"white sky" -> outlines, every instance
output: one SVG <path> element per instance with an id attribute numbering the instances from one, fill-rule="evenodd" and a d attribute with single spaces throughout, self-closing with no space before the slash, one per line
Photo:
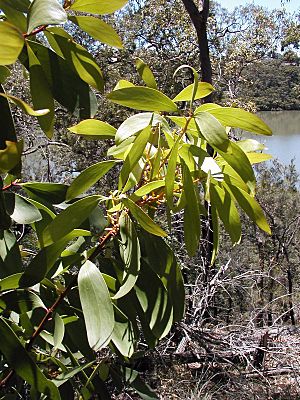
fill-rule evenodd
<path id="1" fill-rule="evenodd" d="M 252 3 L 266 7 L 270 9 L 279 8 L 281 7 L 281 0 L 217 0 L 218 3 L 225 8 L 231 10 L 235 7 L 241 5 L 245 5 L 251 3 Z M 287 11 L 292 12 L 296 11 L 300 9 L 300 5 L 299 0 L 290 0 L 289 2 L 285 2 L 285 7 Z"/>

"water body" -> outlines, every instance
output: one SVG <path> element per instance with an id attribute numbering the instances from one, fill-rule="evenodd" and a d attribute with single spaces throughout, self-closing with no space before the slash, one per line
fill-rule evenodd
<path id="1" fill-rule="evenodd" d="M 300 173 L 300 111 L 264 111 L 257 114 L 269 125 L 273 132 L 273 136 L 268 137 L 260 135 L 250 135 L 255 139 L 265 144 L 267 148 L 264 152 L 271 154 L 273 158 L 277 158 L 280 162 L 287 165 L 294 159 L 297 170 Z"/>

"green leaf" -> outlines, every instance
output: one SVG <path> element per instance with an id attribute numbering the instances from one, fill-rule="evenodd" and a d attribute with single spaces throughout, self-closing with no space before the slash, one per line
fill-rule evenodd
<path id="1" fill-rule="evenodd" d="M 250 162 L 247 156 L 241 148 L 237 144 L 233 142 L 229 142 L 229 145 L 226 152 L 219 151 L 220 154 L 233 169 L 234 169 L 247 185 L 252 192 L 254 192 L 256 183 L 255 175 Z"/>
<path id="2" fill-rule="evenodd" d="M 42 116 L 48 113 L 49 113 L 49 109 L 33 110 L 30 105 L 27 104 L 27 103 L 20 99 L 14 96 L 2 93 L 0 93 L 0 96 L 2 96 L 4 97 L 13 103 L 18 107 L 22 109 L 26 114 L 33 116 Z"/>
<path id="3" fill-rule="evenodd" d="M 172 250 L 165 240 L 159 237 L 150 234 L 144 231 L 140 231 L 139 236 L 141 244 L 143 258 L 151 268 L 160 278 L 167 290 L 168 294 L 173 306 L 173 321 L 179 321 L 183 318 L 185 306 L 185 291 L 183 279 L 180 267 Z"/>
<path id="4" fill-rule="evenodd" d="M 6 79 L 10 76 L 10 72 L 9 68 L 8 68 L 5 66 L 0 66 L 0 84 L 4 83 Z"/>
<path id="5" fill-rule="evenodd" d="M 132 146 L 130 151 L 127 155 L 120 173 L 119 180 L 119 191 L 123 188 L 130 174 L 142 156 L 146 146 L 149 140 L 152 127 L 148 126 L 141 132 L 135 140 Z"/>
<path id="6" fill-rule="evenodd" d="M 19 314 L 25 313 L 37 308 L 41 308 L 45 309 L 46 308 L 44 304 L 40 298 L 37 294 L 29 290 L 25 289 L 17 289 L 19 290 L 10 291 L 5 293 L 1 296 L 1 300 L 5 302 L 7 310 L 13 311 Z"/>
<path id="7" fill-rule="evenodd" d="M 92 13 L 101 15 L 110 14 L 120 9 L 126 4 L 128 0 L 101 0 L 101 2 L 98 0 L 75 0 L 71 6 L 70 8 L 71 10 L 87 12 L 88 13 Z"/>
<path id="8" fill-rule="evenodd" d="M 79 293 L 84 317 L 88 340 L 90 346 L 94 351 L 98 351 L 103 347 L 107 345 L 111 338 L 114 327 L 114 312 L 108 289 L 100 271 L 98 269 L 91 261 L 86 261 L 79 271 L 78 278 Z"/>
<path id="9" fill-rule="evenodd" d="M 102 72 L 100 68 L 90 53 L 83 47 L 67 37 L 65 37 L 65 31 L 59 28 L 51 28 L 44 32 L 52 48 L 59 56 L 63 57 L 73 70 L 78 74 L 81 79 L 96 89 L 102 92 L 104 88 L 104 80 Z"/>
<path id="10" fill-rule="evenodd" d="M 210 105 L 206 104 L 208 112 L 216 118 L 224 126 L 241 128 L 241 129 L 259 134 L 268 135 L 272 135 L 272 131 L 258 116 L 251 113 L 242 109 L 227 107 L 221 107 L 208 109 Z"/>
<path id="11" fill-rule="evenodd" d="M 121 240 L 119 244 L 120 254 L 124 264 L 124 271 L 120 287 L 117 292 L 112 299 L 117 299 L 122 297 L 129 293 L 135 284 L 138 277 L 139 272 L 140 268 L 140 260 L 141 254 L 139 242 L 134 225 L 129 216 L 123 212 L 119 220 Z"/>
<path id="12" fill-rule="evenodd" d="M 67 14 L 63 8 L 57 0 L 33 0 L 29 8 L 28 19 L 28 26 L 27 33 L 31 33 L 35 28 L 44 25 L 57 25 L 65 23 L 67 20 Z"/>
<path id="13" fill-rule="evenodd" d="M 85 192 L 91 187 L 99 180 L 115 165 L 115 161 L 105 161 L 94 164 L 83 171 L 77 176 L 71 184 L 67 191 L 66 200 L 72 199 Z"/>
<path id="14" fill-rule="evenodd" d="M 54 331 L 53 340 L 54 348 L 56 349 L 60 347 L 62 343 L 64 337 L 65 329 L 64 323 L 62 318 L 61 317 L 58 313 L 55 313 L 54 324 Z"/>
<path id="15" fill-rule="evenodd" d="M 105 122 L 93 119 L 89 119 L 82 121 L 78 124 L 67 129 L 68 130 L 85 138 L 86 139 L 96 140 L 107 139 L 114 139 L 117 129 Z"/>
<path id="16" fill-rule="evenodd" d="M 142 310 L 143 316 L 141 320 L 141 324 L 148 328 L 157 339 L 160 339 L 168 334 L 172 326 L 173 318 L 173 307 L 165 287 L 161 280 L 146 262 L 142 262 L 140 275 L 135 287 L 136 294 Z M 141 318 L 141 313 L 139 313 L 139 317 Z"/>
<path id="17" fill-rule="evenodd" d="M 198 249 L 200 237 L 200 214 L 196 189 L 194 185 L 192 177 L 188 168 L 184 161 L 181 159 L 182 164 L 183 176 L 183 184 L 185 196 L 188 200 L 185 206 L 184 211 L 184 238 L 187 251 L 190 256 L 194 255 Z"/>
<path id="18" fill-rule="evenodd" d="M 16 273 L 21 272 L 23 268 L 21 259 L 20 250 L 15 236 L 10 231 L 6 230 L 0 230 L 0 278 L 4 278 Z"/>
<path id="19" fill-rule="evenodd" d="M 168 158 L 168 163 L 167 172 L 165 177 L 166 193 L 166 197 L 168 208 L 173 211 L 173 195 L 175 180 L 175 173 L 177 164 L 178 150 L 180 142 L 180 138 L 179 136 L 172 148 Z"/>
<path id="20" fill-rule="evenodd" d="M 115 30 L 111 26 L 100 19 L 90 16 L 69 16 L 68 19 L 78 26 L 84 31 L 97 40 L 101 42 L 117 48 L 123 48 L 122 42 L 119 36 Z"/>
<path id="21" fill-rule="evenodd" d="M 234 199 L 232 198 L 230 193 L 223 187 L 217 185 L 211 184 L 210 187 L 210 193 L 211 201 L 217 209 L 218 214 L 224 225 L 225 229 L 230 236 L 231 240 L 233 244 L 239 243 L 241 236 L 241 224 L 239 214 L 234 203 Z"/>
<path id="22" fill-rule="evenodd" d="M 29 202 L 23 197 L 17 194 L 9 192 L 4 193 L 7 212 L 16 223 L 23 224 L 30 224 L 37 221 L 41 220 L 42 216 L 38 209 L 34 205 Z"/>
<path id="23" fill-rule="evenodd" d="M 0 51 L 0 65 L 6 65 L 13 64 L 17 59 L 23 47 L 24 43 L 24 39 L 22 33 L 13 25 L 7 22 L 0 21 L 0 40 L 1 44 Z"/>
<path id="24" fill-rule="evenodd" d="M 20 163 L 22 151 L 23 149 L 23 142 L 17 142 L 5 141 L 5 148 L 0 150 L 0 173 L 8 172 L 10 171 L 14 168 Z"/>
<path id="25" fill-rule="evenodd" d="M 5 321 L 4 319 L 0 318 L 0 332 L 1 336 L 0 347 L 0 351 L 4 356 L 9 366 L 23 379 L 36 389 L 40 393 L 45 394 L 49 399 L 56 400 L 60 400 L 60 394 L 55 384 L 48 380 L 38 367 L 24 348 L 15 333 Z"/>
<path id="26" fill-rule="evenodd" d="M 220 234 L 218 213 L 214 203 L 212 203 L 211 206 L 211 217 L 213 232 L 213 246 L 211 258 L 210 262 L 210 266 L 214 264 L 219 250 L 219 244 Z"/>
<path id="27" fill-rule="evenodd" d="M 162 122 L 162 117 L 155 113 L 141 113 L 132 116 L 128 118 L 121 124 L 116 133 L 115 140 L 117 145 L 128 138 L 136 134 L 151 124 L 153 127 Z"/>
<path id="28" fill-rule="evenodd" d="M 30 0 L 2 0 L 4 4 L 6 4 L 11 7 L 23 13 L 27 13 L 30 5 Z"/>
<path id="29" fill-rule="evenodd" d="M 132 215 L 137 221 L 141 226 L 142 228 L 156 236 L 160 236 L 164 237 L 168 234 L 154 222 L 139 206 L 129 199 L 127 198 L 122 198 L 122 201 L 125 206 L 129 209 Z"/>
<path id="30" fill-rule="evenodd" d="M 16 289 L 19 287 L 21 276 L 22 278 L 23 273 L 16 273 L 18 274 L 13 274 L 6 277 L 0 280 L 0 291 L 5 291 L 9 290 Z M 1 261 L 0 259 L 0 263 L 1 265 Z"/>
<path id="31" fill-rule="evenodd" d="M 265 145 L 255 140 L 251 139 L 247 139 L 243 140 L 240 140 L 236 142 L 236 143 L 245 153 L 257 151 L 261 151 L 265 149 L 266 147 Z"/>
<path id="32" fill-rule="evenodd" d="M 196 91 L 194 100 L 195 100 L 206 97 L 214 91 L 214 89 L 212 85 L 208 83 L 204 82 L 199 82 Z M 174 102 L 185 101 L 190 101 L 192 96 L 194 84 L 191 84 L 182 90 L 173 100 Z"/>
<path id="33" fill-rule="evenodd" d="M 114 330 L 111 337 L 112 342 L 123 356 L 130 358 L 133 354 L 135 350 L 136 339 L 137 340 L 132 323 L 122 311 L 115 306 L 115 321 Z"/>
<path id="34" fill-rule="evenodd" d="M 137 86 L 133 87 L 129 87 L 121 89 L 115 90 L 106 97 L 113 102 L 124 106 L 138 110 L 151 111 L 159 111 L 174 112 L 178 111 L 176 104 L 164 94 L 157 90 L 146 87 Z"/>
<path id="35" fill-rule="evenodd" d="M 21 184 L 24 189 L 28 195 L 30 197 L 35 200 L 40 201 L 47 203 L 54 204 L 59 204 L 65 201 L 68 187 L 67 185 L 57 183 L 37 182 L 30 182 Z"/>
<path id="36" fill-rule="evenodd" d="M 50 49 L 36 42 L 30 41 L 28 40 L 27 42 L 41 64 L 53 96 L 57 101 L 75 115 L 79 116 L 83 119 L 90 118 L 94 116 L 97 110 L 97 103 L 95 95 L 89 87 L 89 85 L 80 78 L 77 73 L 63 58 L 59 56 Z M 20 60 L 27 70 L 29 67 L 29 62 L 27 52 L 23 51 L 20 56 Z"/>
<path id="37" fill-rule="evenodd" d="M 47 80 L 45 74 L 39 61 L 28 44 L 27 48 L 29 60 L 30 82 L 30 90 L 34 107 L 38 109 L 47 109 L 50 111 L 46 115 L 38 117 L 39 124 L 49 139 L 51 139 L 53 135 L 54 123 L 54 100 Z"/>
<path id="38" fill-rule="evenodd" d="M 199 112 L 195 117 L 196 124 L 205 140 L 213 147 L 219 151 L 220 150 L 226 152 L 230 144 L 228 136 L 225 129 L 215 117 L 211 115 L 207 112 Z"/>
<path id="39" fill-rule="evenodd" d="M 251 165 L 267 161 L 273 158 L 272 155 L 263 153 L 257 153 L 253 152 L 255 153 L 246 153 L 247 158 L 248 158 Z"/>
<path id="40" fill-rule="evenodd" d="M 78 201 L 69 206 L 65 209 L 47 226 L 43 232 L 43 245 L 47 246 L 57 241 L 65 236 L 80 225 L 89 215 L 97 205 L 100 199 L 100 196 L 95 195 L 93 196 L 89 196 Z"/>
<path id="41" fill-rule="evenodd" d="M 163 180 L 156 180 L 158 181 L 153 181 L 146 184 L 142 186 L 138 189 L 130 196 L 130 200 L 134 201 L 134 202 L 138 200 L 140 198 L 150 193 L 151 192 L 155 191 L 155 190 L 165 186 L 165 181 Z"/>
<path id="42" fill-rule="evenodd" d="M 268 223 L 262 209 L 255 199 L 250 195 L 246 192 L 239 188 L 230 184 L 227 184 L 229 189 L 232 193 L 240 206 L 254 223 L 261 229 L 267 233 L 271 235 L 271 231 Z M 225 188 L 226 184 L 224 183 Z"/>
<path id="43" fill-rule="evenodd" d="M 157 90 L 157 84 L 154 76 L 150 68 L 149 67 L 142 59 L 138 58 L 136 60 L 136 67 L 139 74 L 141 78 L 149 88 L 152 88 Z"/>

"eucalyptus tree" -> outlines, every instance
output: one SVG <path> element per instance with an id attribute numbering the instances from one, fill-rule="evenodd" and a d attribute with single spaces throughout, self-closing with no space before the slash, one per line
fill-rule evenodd
<path id="1" fill-rule="evenodd" d="M 193 76 L 193 83 L 169 97 L 161 91 L 150 68 L 140 59 L 136 62 L 137 72 L 143 84 L 137 85 L 122 78 L 107 94 L 103 73 L 93 56 L 66 31 L 68 24 L 74 24 L 96 40 L 118 48 L 122 46 L 120 36 L 100 16 L 113 13 L 125 4 L 127 0 L 78 0 L 61 3 L 56 0 L 1 0 L 0 41 L 1 120 L 0 157 L 0 277 L 1 389 L 5 396 L 59 399 L 77 396 L 87 400 L 95 394 L 104 399 L 110 398 L 108 387 L 113 383 L 120 388 L 124 382 L 144 398 L 158 398 L 151 389 L 143 383 L 134 367 L 134 361 L 157 344 L 184 315 L 185 296 L 181 269 L 171 248 L 165 240 L 172 228 L 172 215 L 181 211 L 184 215 L 184 243 L 189 255 L 196 254 L 201 234 L 200 219 L 206 215 L 205 203 L 209 204 L 215 233 L 211 260 L 212 264 L 218 252 L 218 229 L 221 222 L 235 244 L 241 239 L 241 226 L 238 208 L 242 209 L 259 228 L 270 233 L 270 228 L 261 208 L 255 199 L 255 177 L 252 165 L 270 158 L 261 152 L 261 146 L 255 139 L 233 142 L 228 135 L 231 127 L 239 127 L 258 134 L 271 135 L 269 127 L 256 116 L 241 109 L 224 107 L 211 103 L 201 104 L 201 100 L 213 92 L 211 83 L 199 82 L 196 70 L 185 65 L 175 70 L 189 69 Z M 110 141 L 107 157 L 89 165 L 70 184 L 45 182 L 28 182 L 22 178 L 22 160 L 23 142 L 14 125 L 16 107 L 37 120 L 41 129 L 51 142 L 55 130 L 57 104 L 78 119 L 69 129 L 71 133 L 86 140 Z M 19 62 L 28 76 L 32 106 L 23 100 L 10 94 L 6 84 L 11 67 Z M 135 111 L 117 127 L 96 118 L 98 96 L 105 96 L 106 101 Z M 93 190 L 94 185 L 109 173 L 114 173 L 113 191 Z M 206 152 L 208 144 L 214 151 L 213 155 Z M 188 102 L 188 107 L 180 109 L 181 102 Z M 26 231 L 30 231 L 30 241 L 26 240 Z"/>

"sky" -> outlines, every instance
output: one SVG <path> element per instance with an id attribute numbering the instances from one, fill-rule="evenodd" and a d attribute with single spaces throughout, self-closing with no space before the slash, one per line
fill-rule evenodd
<path id="1" fill-rule="evenodd" d="M 263 6 L 270 9 L 279 8 L 281 7 L 281 0 L 218 0 L 219 4 L 220 4 L 225 8 L 229 10 L 231 10 L 235 7 L 241 5 L 252 3 Z M 299 0 L 290 0 L 289 2 L 285 2 L 285 7 L 289 12 L 293 12 L 299 10 L 300 7 Z"/>

